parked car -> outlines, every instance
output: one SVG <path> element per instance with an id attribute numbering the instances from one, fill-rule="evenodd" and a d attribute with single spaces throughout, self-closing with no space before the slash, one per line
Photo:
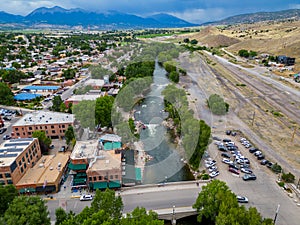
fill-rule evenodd
<path id="1" fill-rule="evenodd" d="M 250 166 L 249 164 L 244 164 L 246 163 L 242 164 L 241 163 L 240 168 L 248 168 L 249 170 Z"/>
<path id="2" fill-rule="evenodd" d="M 226 132 L 226 135 L 230 135 L 231 134 L 231 130 L 226 130 L 225 134 Z"/>
<path id="3" fill-rule="evenodd" d="M 232 167 L 229 167 L 229 171 L 232 173 L 239 175 L 240 172 L 238 172 L 240 171 Z"/>
<path id="4" fill-rule="evenodd" d="M 241 168 L 241 172 L 248 174 L 252 174 L 253 173 L 252 170 L 251 170 L 248 168 Z"/>
<path id="5" fill-rule="evenodd" d="M 243 180 L 245 181 L 252 180 L 256 180 L 257 179 L 255 174 L 251 173 L 253 174 L 246 174 L 243 176 Z"/>
<path id="6" fill-rule="evenodd" d="M 211 166 L 213 167 L 209 167 L 208 171 L 211 173 L 211 172 L 216 171 L 217 171 L 217 166 Z"/>
<path id="7" fill-rule="evenodd" d="M 223 152 L 221 155 L 223 157 L 227 158 L 231 158 L 231 155 L 228 153 Z"/>
<path id="8" fill-rule="evenodd" d="M 264 159 L 266 157 L 262 154 L 261 154 L 257 156 L 257 159 L 260 160 Z"/>
<path id="9" fill-rule="evenodd" d="M 67 147 L 63 146 L 59 149 L 59 152 L 65 152 L 66 148 Z"/>
<path id="10" fill-rule="evenodd" d="M 6 121 L 11 121 L 11 117 L 7 116 L 5 116 L 2 118 Z"/>
<path id="11" fill-rule="evenodd" d="M 271 162 L 269 162 L 265 165 L 269 168 L 271 168 L 273 165 L 273 163 Z"/>
<path id="12" fill-rule="evenodd" d="M 231 136 L 236 136 L 237 134 L 237 133 L 232 131 L 231 134 Z"/>
<path id="13" fill-rule="evenodd" d="M 256 147 L 251 147 L 249 150 L 250 153 L 254 153 L 260 149 L 254 148 Z"/>
<path id="14" fill-rule="evenodd" d="M 267 165 L 265 164 L 269 163 L 269 161 L 265 159 L 264 159 L 259 163 L 262 165 Z"/>
<path id="15" fill-rule="evenodd" d="M 80 196 L 80 201 L 86 201 L 93 200 L 93 196 L 88 194 L 86 195 L 84 195 Z"/>
<path id="16" fill-rule="evenodd" d="M 7 140 L 11 139 L 11 136 L 9 135 L 4 135 L 3 138 L 3 140 Z"/>
<path id="17" fill-rule="evenodd" d="M 222 161 L 223 163 L 228 164 L 233 164 L 233 161 L 230 160 L 226 158 L 223 158 Z"/>
<path id="18" fill-rule="evenodd" d="M 262 152 L 258 150 L 255 152 L 254 151 L 254 155 L 257 156 L 261 154 L 262 154 Z"/>
<path id="19" fill-rule="evenodd" d="M 218 145 L 218 150 L 223 151 L 227 151 L 227 148 L 223 145 Z"/>
<path id="20" fill-rule="evenodd" d="M 228 138 L 224 139 L 223 138 L 223 142 L 231 142 L 231 139 L 226 139 Z"/>
<path id="21" fill-rule="evenodd" d="M 0 130 L 0 134 L 2 134 L 7 131 L 7 128 L 1 128 Z"/>
<path id="22" fill-rule="evenodd" d="M 222 139 L 218 137 L 214 136 L 213 135 L 213 140 L 220 141 L 222 141 Z"/>
<path id="23" fill-rule="evenodd" d="M 248 198 L 244 196 L 237 196 L 237 199 L 239 203 L 248 203 Z"/>
<path id="24" fill-rule="evenodd" d="M 234 168 L 235 170 L 239 170 L 239 168 L 236 164 L 233 164 L 229 165 L 229 168 Z"/>
<path id="25" fill-rule="evenodd" d="M 213 178 L 219 175 L 219 171 L 214 171 L 212 172 L 208 175 L 212 178 Z"/>

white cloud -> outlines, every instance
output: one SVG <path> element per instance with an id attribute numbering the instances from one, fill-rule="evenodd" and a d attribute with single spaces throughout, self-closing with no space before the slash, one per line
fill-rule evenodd
<path id="1" fill-rule="evenodd" d="M 182 12 L 169 12 L 169 14 L 171 14 L 177 17 L 185 20 L 189 22 L 201 24 L 201 23 L 209 21 L 216 21 L 221 19 L 227 16 L 229 12 L 225 12 L 223 9 L 219 8 L 212 8 L 210 9 L 196 9 L 186 10 Z"/>
<path id="2" fill-rule="evenodd" d="M 291 9 L 300 9 L 300 4 L 290 4 L 289 7 Z"/>

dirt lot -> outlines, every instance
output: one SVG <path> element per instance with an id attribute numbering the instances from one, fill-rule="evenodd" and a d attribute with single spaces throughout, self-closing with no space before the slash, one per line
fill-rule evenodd
<path id="1" fill-rule="evenodd" d="M 184 54 L 180 59 L 181 66 L 187 70 L 189 76 L 182 79 L 184 88 L 190 93 L 189 98 L 192 108 L 196 111 L 198 116 L 203 119 L 214 128 L 212 133 L 220 133 L 227 129 L 234 129 L 241 130 L 257 147 L 261 148 L 270 159 L 279 163 L 288 171 L 294 173 L 296 177 L 300 177 L 300 157 L 299 114 L 300 107 L 299 96 L 293 93 L 291 89 L 280 85 L 272 80 L 264 80 L 259 77 L 241 69 L 225 63 L 221 63 L 212 57 L 196 54 L 191 58 Z M 206 105 L 206 98 L 213 93 L 217 93 L 225 98 L 230 105 L 230 111 L 227 116 L 219 117 L 211 114 Z M 241 83 L 245 83 L 245 86 L 236 86 Z"/>

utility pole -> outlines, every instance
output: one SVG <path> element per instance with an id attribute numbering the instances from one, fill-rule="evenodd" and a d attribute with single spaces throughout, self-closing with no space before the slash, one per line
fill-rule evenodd
<path id="1" fill-rule="evenodd" d="M 255 111 L 254 109 L 252 120 L 252 127 L 254 124 L 255 115 Z"/>
<path id="2" fill-rule="evenodd" d="M 273 220 L 274 225 L 275 225 L 275 224 L 277 217 L 277 216 L 279 212 L 280 204 L 278 204 L 277 209 L 275 214 L 274 221 Z"/>
<path id="3" fill-rule="evenodd" d="M 175 212 L 175 205 L 173 206 L 172 219 L 171 224 L 174 225 L 176 225 L 176 221 Z"/>
<path id="4" fill-rule="evenodd" d="M 295 125 L 294 130 L 292 136 L 291 142 L 295 141 L 294 140 L 295 135 L 297 127 Z"/>

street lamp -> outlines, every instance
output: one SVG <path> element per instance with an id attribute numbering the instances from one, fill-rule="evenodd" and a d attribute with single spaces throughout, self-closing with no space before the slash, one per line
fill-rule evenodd
<path id="1" fill-rule="evenodd" d="M 172 218 L 172 222 L 171 220 L 172 224 L 172 225 L 176 225 L 176 221 L 175 212 L 175 205 L 173 205 Z"/>
<path id="2" fill-rule="evenodd" d="M 275 224 L 277 217 L 277 216 L 279 212 L 280 204 L 278 204 L 277 209 L 275 214 L 274 221 L 273 220 L 274 225 L 275 225 Z"/>

